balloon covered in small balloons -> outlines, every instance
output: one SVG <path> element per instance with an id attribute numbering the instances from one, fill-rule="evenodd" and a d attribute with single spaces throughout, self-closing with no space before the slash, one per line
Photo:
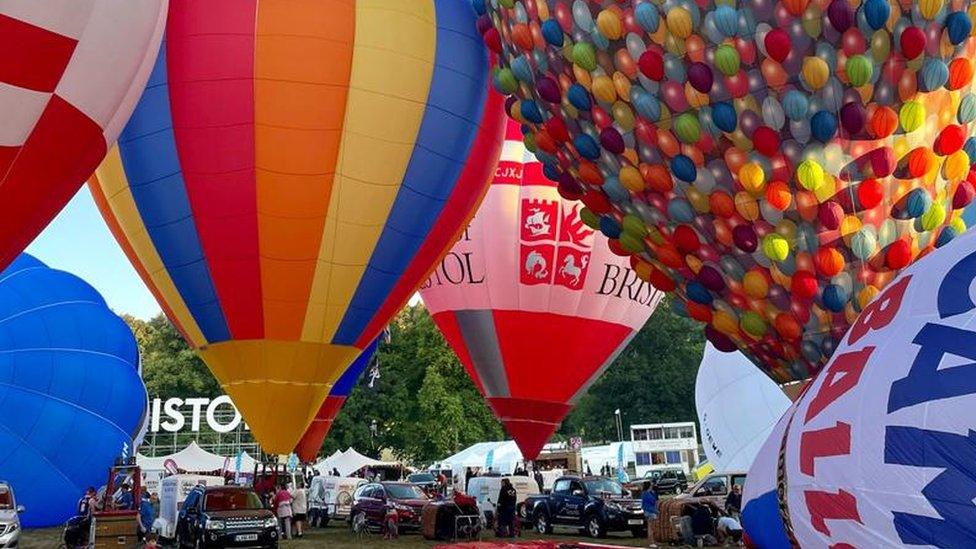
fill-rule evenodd
<path id="1" fill-rule="evenodd" d="M 601 2 L 581 0 L 474 0 L 482 36 L 499 57 L 492 81 L 508 97 L 508 114 L 523 124 L 526 142 L 565 197 L 584 201 L 583 220 L 606 235 L 614 252 L 629 256 L 637 274 L 660 289 L 677 293 L 680 311 L 705 324 L 707 337 L 719 350 L 741 349 L 771 377 L 780 382 L 807 378 L 818 372 L 861 309 L 902 269 L 966 229 L 958 214 L 974 198 L 976 97 L 973 93 L 973 8 L 965 1 L 823 0 L 665 1 Z"/>

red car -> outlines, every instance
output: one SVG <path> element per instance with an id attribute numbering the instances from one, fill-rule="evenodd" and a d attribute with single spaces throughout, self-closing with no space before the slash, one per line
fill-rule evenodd
<path id="1" fill-rule="evenodd" d="M 400 531 L 409 530 L 419 530 L 420 526 L 423 507 L 430 501 L 427 495 L 416 485 L 405 482 L 383 482 L 366 484 L 358 488 L 353 496 L 353 503 L 350 515 L 350 523 L 353 531 L 360 531 L 364 528 L 375 530 L 380 530 L 389 507 L 396 510 L 398 517 L 398 527 Z"/>

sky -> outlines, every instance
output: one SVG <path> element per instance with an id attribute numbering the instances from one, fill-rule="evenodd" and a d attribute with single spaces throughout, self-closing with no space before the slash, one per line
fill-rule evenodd
<path id="1" fill-rule="evenodd" d="M 119 314 L 127 313 L 142 319 L 148 319 L 161 312 L 161 308 L 141 280 L 110 232 L 95 205 L 86 184 L 51 223 L 26 250 L 52 268 L 63 270 L 79 276 L 98 290 L 112 309 Z"/>

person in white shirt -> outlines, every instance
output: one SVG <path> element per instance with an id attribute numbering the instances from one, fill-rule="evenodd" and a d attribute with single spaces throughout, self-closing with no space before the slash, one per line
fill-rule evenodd
<path id="1" fill-rule="evenodd" d="M 292 513 L 293 511 L 292 521 L 295 528 L 295 535 L 299 538 L 303 538 L 303 529 L 307 514 L 307 491 L 303 488 L 297 488 L 293 485 L 290 491 L 292 498 Z"/>
<path id="2" fill-rule="evenodd" d="M 727 515 L 723 515 L 718 518 L 716 531 L 718 536 L 718 541 L 727 546 L 731 541 L 741 546 L 743 531 L 741 524 L 737 520 L 732 517 Z"/>

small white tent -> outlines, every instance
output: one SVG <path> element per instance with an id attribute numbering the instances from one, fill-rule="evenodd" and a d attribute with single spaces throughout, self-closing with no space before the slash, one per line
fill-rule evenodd
<path id="1" fill-rule="evenodd" d="M 622 442 L 616 442 L 606 445 L 587 447 L 582 448 L 581 453 L 584 471 L 586 472 L 587 465 L 593 474 L 600 474 L 601 469 L 605 466 L 609 465 L 610 467 L 617 468 L 621 457 L 625 468 L 630 464 L 635 462 L 635 456 L 632 442 L 626 441 Z"/>
<path id="2" fill-rule="evenodd" d="M 398 463 L 382 461 L 370 458 L 361 454 L 351 447 L 344 452 L 340 453 L 336 453 L 312 466 L 322 474 L 329 474 L 333 468 L 337 469 L 342 477 L 346 477 L 366 467 L 390 467 L 399 465 Z"/>
<path id="3" fill-rule="evenodd" d="M 724 353 L 707 344 L 697 377 L 695 396 L 701 431 L 702 444 L 709 461 L 717 472 L 731 472 L 748 471 L 762 445 L 778 420 L 790 405 L 790 400 L 777 385 L 763 374 L 755 365 L 739 352 Z"/>
<path id="4" fill-rule="evenodd" d="M 490 467 L 493 471 L 502 474 L 511 474 L 523 460 L 521 452 L 514 441 L 503 441 L 499 442 L 487 442 L 477 443 L 459 452 L 440 461 L 439 465 L 445 468 L 449 468 L 456 473 L 470 467 L 485 470 Z"/>
<path id="5" fill-rule="evenodd" d="M 214 471 L 222 469 L 226 464 L 229 471 L 236 471 L 236 456 L 221 456 L 203 449 L 193 440 L 186 448 L 175 453 L 163 456 L 149 457 L 137 454 L 137 463 L 143 471 L 164 471 L 167 460 L 172 460 L 180 470 L 197 473 Z M 245 473 L 252 472 L 256 461 L 246 453 L 242 453 L 240 472 Z"/>

